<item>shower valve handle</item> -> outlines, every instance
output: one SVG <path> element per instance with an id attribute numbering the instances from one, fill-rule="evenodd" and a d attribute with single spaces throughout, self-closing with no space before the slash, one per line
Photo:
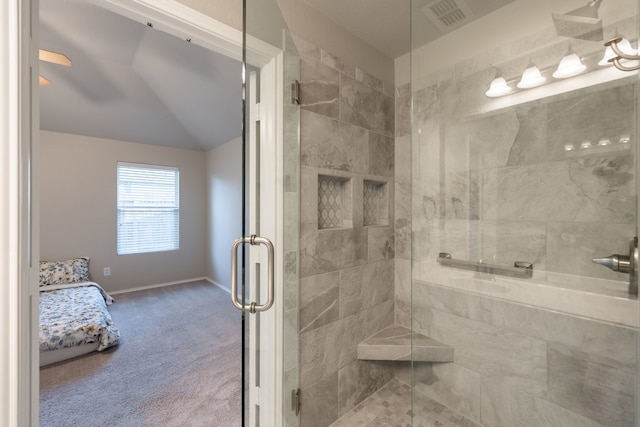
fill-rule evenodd
<path id="1" fill-rule="evenodd" d="M 638 238 L 634 237 L 630 242 L 629 247 L 629 255 L 622 255 L 614 254 L 607 257 L 593 259 L 592 262 L 599 264 L 618 272 L 629 274 L 629 295 L 638 296 L 638 267 L 640 264 L 638 246 Z"/>
<path id="2" fill-rule="evenodd" d="M 625 273 L 630 273 L 630 257 L 628 256 L 614 254 L 607 257 L 601 258 L 596 258 L 591 261 L 593 262 L 602 265 L 614 271 Z"/>

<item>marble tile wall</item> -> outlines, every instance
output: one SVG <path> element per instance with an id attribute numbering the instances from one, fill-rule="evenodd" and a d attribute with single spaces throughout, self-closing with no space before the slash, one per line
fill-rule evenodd
<path id="1" fill-rule="evenodd" d="M 394 226 L 395 153 L 394 132 L 394 98 L 386 92 L 382 82 L 343 60 L 300 39 L 295 38 L 300 58 L 301 105 L 300 120 L 300 192 L 301 196 L 300 223 L 300 296 L 299 319 L 300 343 L 300 383 L 303 402 L 300 421 L 302 427 L 327 427 L 395 377 L 392 362 L 361 361 L 356 358 L 357 343 L 394 322 L 395 239 Z M 340 223 L 330 223 L 318 217 L 327 208 L 319 209 L 318 185 L 329 180 L 347 183 L 341 197 Z M 364 182 L 373 183 L 382 193 L 376 197 L 375 208 L 368 206 L 368 221 L 375 215 L 377 224 L 368 226 L 364 223 Z"/>
<path id="2" fill-rule="evenodd" d="M 621 79 L 497 110 L 487 110 L 492 101 L 483 94 L 496 73 L 491 64 L 500 64 L 501 72 L 510 73 L 531 57 L 541 64 L 554 64 L 563 54 L 561 41 L 554 42 L 546 31 L 525 40 L 534 49 L 514 59 L 508 56 L 516 50 L 507 46 L 462 62 L 445 78 L 442 73 L 422 79 L 422 86 L 413 92 L 413 208 L 415 213 L 412 224 L 416 235 L 415 259 L 432 259 L 440 252 L 450 252 L 454 257 L 510 265 L 516 260 L 532 262 L 536 271 L 626 282 L 627 277 L 592 263 L 590 259 L 616 253 L 627 253 L 629 241 L 634 236 L 636 196 L 634 162 L 636 110 L 636 82 L 631 79 Z M 397 120 L 396 150 L 403 146 L 404 135 L 410 135 L 406 88 L 399 88 L 397 99 Z M 398 248 L 403 247 L 402 237 L 403 215 L 396 212 Z M 579 42 L 575 48 L 585 55 L 595 48 L 591 42 Z M 397 187 L 405 181 L 396 175 L 396 192 L 399 200 L 408 191 Z M 535 38 L 546 42 L 547 48 L 536 48 Z M 409 170 L 397 164 L 396 171 Z M 619 26 L 624 29 L 628 24 L 625 19 Z M 398 162 L 406 156 L 396 153 Z"/>
<path id="3" fill-rule="evenodd" d="M 421 301 L 420 310 L 414 311 L 414 329 L 453 346 L 455 350 L 454 364 L 414 364 L 414 387 L 422 394 L 443 404 L 481 425 L 494 427 L 503 426 L 634 426 L 635 367 L 637 331 L 633 329 L 463 292 L 437 285 L 421 284 L 414 287 L 414 298 Z"/>
<path id="4" fill-rule="evenodd" d="M 413 79 L 413 86 L 396 89 L 396 319 L 421 333 L 455 347 L 454 364 L 413 364 L 414 398 L 422 395 L 441 403 L 482 426 L 634 426 L 637 330 L 630 328 L 455 290 L 442 283 L 416 282 L 411 275 L 411 261 L 433 260 L 439 252 L 450 252 L 453 257 L 508 265 L 516 261 L 530 261 L 542 279 L 558 285 L 606 294 L 626 295 L 626 276 L 592 264 L 591 258 L 628 251 L 628 240 L 634 235 L 636 194 L 634 165 L 637 83 L 624 79 L 492 111 L 484 92 L 495 75 L 496 63 L 504 74 L 513 74 L 531 60 L 542 66 L 557 63 L 567 50 L 547 30 L 464 61 L 452 68 Z M 573 46 L 584 55 L 594 48 L 585 41 Z M 632 20 L 624 20 L 617 27 L 637 33 Z M 593 278 L 621 284 L 608 288 L 597 287 Z M 410 98 L 413 102 L 413 130 L 410 124 Z M 592 148 L 579 148 L 587 140 Z M 413 173 L 404 177 L 398 174 L 408 170 Z M 605 138 L 611 144 L 597 146 Z M 512 59 L 513 52 L 523 53 Z"/>

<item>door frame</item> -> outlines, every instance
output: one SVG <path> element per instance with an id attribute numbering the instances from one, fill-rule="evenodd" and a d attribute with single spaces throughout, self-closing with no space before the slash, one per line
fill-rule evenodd
<path id="1" fill-rule="evenodd" d="M 0 81 L 0 281 L 0 337 L 6 347 L 0 354 L 0 425 L 13 426 L 37 426 L 39 417 L 39 374 L 37 332 L 38 319 L 37 306 L 38 262 L 39 252 L 31 221 L 38 222 L 37 184 L 32 187 L 30 178 L 38 176 L 37 163 L 30 169 L 31 153 L 37 153 L 39 124 L 37 90 L 32 92 L 30 87 L 37 87 L 38 65 L 37 50 L 38 0 L 5 0 L 0 3 L 0 62 L 3 66 Z M 173 0 L 85 0 L 142 23 L 152 22 L 154 27 L 181 38 L 190 38 L 191 42 L 238 60 L 242 60 L 242 32 Z M 247 35 L 246 59 L 249 64 L 259 68 L 270 63 L 275 64 L 278 75 L 282 76 L 282 52 L 278 48 Z M 268 120 L 270 135 L 277 141 L 278 153 L 282 150 L 281 95 L 261 105 L 264 120 Z M 274 336 L 276 381 L 282 378 L 282 364 L 281 335 Z M 281 247 L 282 223 L 283 214 L 278 205 L 272 215 L 277 224 L 275 247 Z M 276 417 L 282 417 L 282 392 L 273 394 Z M 276 283 L 281 283 L 282 257 L 276 256 Z M 281 307 L 282 292 L 276 291 L 276 307 Z M 281 176 L 281 162 L 277 162 L 275 177 Z M 276 391 L 282 391 L 282 384 L 275 384 Z"/>

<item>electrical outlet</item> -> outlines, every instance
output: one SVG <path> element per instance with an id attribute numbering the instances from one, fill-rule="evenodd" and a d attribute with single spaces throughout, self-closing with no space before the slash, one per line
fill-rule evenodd
<path id="1" fill-rule="evenodd" d="M 111 271 L 110 267 L 105 267 L 104 270 L 104 276 L 109 276 L 111 275 Z"/>

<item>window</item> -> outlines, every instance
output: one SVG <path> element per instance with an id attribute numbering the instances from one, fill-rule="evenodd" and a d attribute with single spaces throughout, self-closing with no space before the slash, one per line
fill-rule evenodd
<path id="1" fill-rule="evenodd" d="M 117 239 L 117 255 L 175 250 L 179 249 L 179 173 L 178 168 L 118 162 L 117 168 L 117 208 L 118 212 Z"/>

